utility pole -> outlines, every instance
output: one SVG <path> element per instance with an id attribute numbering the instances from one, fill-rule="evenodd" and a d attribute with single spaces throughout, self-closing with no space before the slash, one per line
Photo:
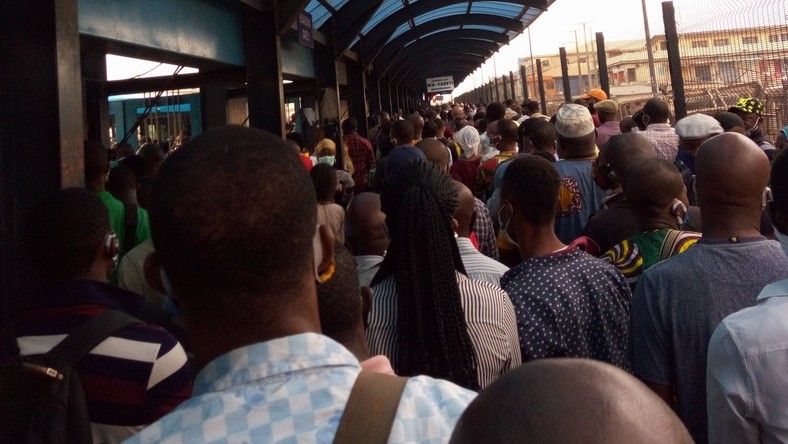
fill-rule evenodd
<path id="1" fill-rule="evenodd" d="M 592 85 L 593 85 L 592 81 L 590 63 L 590 59 L 588 49 L 588 42 L 586 30 L 586 24 L 584 21 L 583 26 L 584 41 L 585 49 L 584 47 L 585 52 L 586 62 L 587 73 L 587 77 L 589 89 L 591 89 Z"/>
<path id="2" fill-rule="evenodd" d="M 530 78 L 532 76 L 536 77 L 536 72 L 535 61 L 533 55 L 532 43 L 530 30 L 530 26 L 526 29 L 528 30 L 529 48 L 530 53 L 531 65 L 532 69 Z M 536 90 L 536 82 L 534 82 L 534 86 L 532 90 L 535 92 Z"/>
<path id="3" fill-rule="evenodd" d="M 651 85 L 652 92 L 652 96 L 656 96 L 658 93 L 655 70 L 654 61 L 653 49 L 651 45 L 651 38 L 646 5 L 646 0 L 641 0 L 642 4 L 643 17 L 646 42 L 646 47 L 648 59 Z"/>
<path id="4" fill-rule="evenodd" d="M 577 34 L 577 30 L 574 31 L 576 46 L 576 50 L 577 62 L 578 74 L 579 90 L 582 95 L 585 91 L 585 88 L 583 87 L 583 83 L 581 65 L 580 59 L 579 44 Z"/>

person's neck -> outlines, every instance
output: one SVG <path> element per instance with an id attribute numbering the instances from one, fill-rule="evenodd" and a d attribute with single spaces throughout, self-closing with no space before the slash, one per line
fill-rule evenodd
<path id="1" fill-rule="evenodd" d="M 497 148 L 500 152 L 517 152 L 518 150 L 517 142 L 515 141 L 502 141 L 498 143 Z"/>
<path id="2" fill-rule="evenodd" d="M 665 217 L 658 217 L 660 218 L 636 219 L 635 227 L 638 232 L 644 232 L 665 229 L 665 228 L 677 230 L 679 227 L 675 218 L 669 219 Z"/>
<path id="3" fill-rule="evenodd" d="M 712 210 L 707 207 L 701 206 L 701 218 L 703 225 L 703 234 L 704 238 L 713 239 L 721 239 L 744 238 L 761 236 L 760 227 L 760 211 L 753 208 L 749 209 L 739 207 L 727 208 L 728 211 L 718 211 Z"/>
<path id="4" fill-rule="evenodd" d="M 366 338 L 366 334 L 362 323 L 360 323 L 355 328 L 353 333 L 350 338 L 340 341 L 342 345 L 350 351 L 358 360 L 360 363 L 371 358 Z"/>
<path id="5" fill-rule="evenodd" d="M 97 193 L 105 191 L 105 183 L 102 175 L 102 178 L 86 183 L 86 188 L 91 191 L 95 193 Z"/>
<path id="6" fill-rule="evenodd" d="M 231 311 L 213 310 L 207 313 L 206 307 L 195 308 L 200 313 L 193 313 L 186 300 L 180 301 L 185 327 L 199 364 L 204 365 L 235 349 L 280 338 L 307 333 L 321 333 L 317 302 L 316 291 L 313 285 L 299 291 L 312 293 L 304 295 L 295 289 L 287 304 L 276 307 L 246 307 L 245 318 L 239 318 L 238 310 Z M 269 296 L 262 296 L 258 299 L 273 299 Z"/>
<path id="7" fill-rule="evenodd" d="M 567 246 L 558 239 L 552 225 L 540 226 L 530 226 L 526 225 L 518 234 L 519 249 L 522 257 L 525 260 L 532 258 L 551 254 L 566 248 Z"/>

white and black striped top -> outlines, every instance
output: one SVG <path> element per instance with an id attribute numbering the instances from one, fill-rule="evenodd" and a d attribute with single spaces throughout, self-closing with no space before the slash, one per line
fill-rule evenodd
<path id="1" fill-rule="evenodd" d="M 477 356 L 478 366 L 478 379 L 481 388 L 485 388 L 499 376 L 521 364 L 521 357 L 515 312 L 511 301 L 504 291 L 488 283 L 470 279 L 457 272 L 461 301 L 469 334 Z M 370 316 L 367 337 L 371 354 L 375 355 L 382 354 L 388 356 L 393 364 L 397 361 L 397 297 L 394 277 L 390 276 L 374 288 L 373 306 Z"/>
<path id="2" fill-rule="evenodd" d="M 458 237 L 456 241 L 465 270 L 469 278 L 487 282 L 500 288 L 500 277 L 509 270 L 509 267 L 495 260 L 480 253 L 474 246 L 469 238 L 463 237 Z"/>

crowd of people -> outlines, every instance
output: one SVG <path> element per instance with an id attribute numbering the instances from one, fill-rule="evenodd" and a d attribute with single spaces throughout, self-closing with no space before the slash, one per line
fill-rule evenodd
<path id="1" fill-rule="evenodd" d="M 168 155 L 152 143 L 110 161 L 101 143 L 85 142 L 85 189 L 67 188 L 39 203 L 30 216 L 27 244 L 39 279 L 15 328 L 19 354 L 46 353 L 86 319 L 115 308 L 145 321 L 116 331 L 78 364 L 95 442 L 333 442 L 336 436 L 372 437 L 387 442 L 549 442 L 726 443 L 787 442 L 788 358 L 788 160 L 788 126 L 772 144 L 763 136 L 763 106 L 757 98 L 742 98 L 725 113 L 693 114 L 673 123 L 669 103 L 655 96 L 632 116 L 621 116 L 619 104 L 597 88 L 546 116 L 535 101 L 447 105 L 371 116 L 365 138 L 353 117 L 342 122 L 343 138 L 334 141 L 319 127 L 312 142 L 292 131 L 285 140 L 260 130 L 234 126 L 210 129 Z"/>

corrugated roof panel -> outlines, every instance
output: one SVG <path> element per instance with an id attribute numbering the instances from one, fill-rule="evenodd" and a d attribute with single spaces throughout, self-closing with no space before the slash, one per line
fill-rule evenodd
<path id="1" fill-rule="evenodd" d="M 307 6 L 304 10 L 312 16 L 313 28 L 317 29 L 325 23 L 331 15 L 329 11 L 321 4 L 316 0 L 312 0 Z"/>
<path id="2" fill-rule="evenodd" d="M 423 23 L 434 19 L 448 17 L 446 16 L 462 15 L 466 14 L 468 7 L 467 3 L 461 3 L 438 8 L 415 18 L 414 22 L 417 26 Z"/>
<path id="3" fill-rule="evenodd" d="M 486 14 L 499 15 L 511 18 L 517 17 L 523 10 L 523 6 L 513 3 L 494 1 L 474 1 L 471 6 L 471 14 Z"/>
<path id="4" fill-rule="evenodd" d="M 405 7 L 402 0 L 384 0 L 380 7 L 363 28 L 361 34 L 365 35 L 373 28 L 388 17 L 398 11 Z"/>

